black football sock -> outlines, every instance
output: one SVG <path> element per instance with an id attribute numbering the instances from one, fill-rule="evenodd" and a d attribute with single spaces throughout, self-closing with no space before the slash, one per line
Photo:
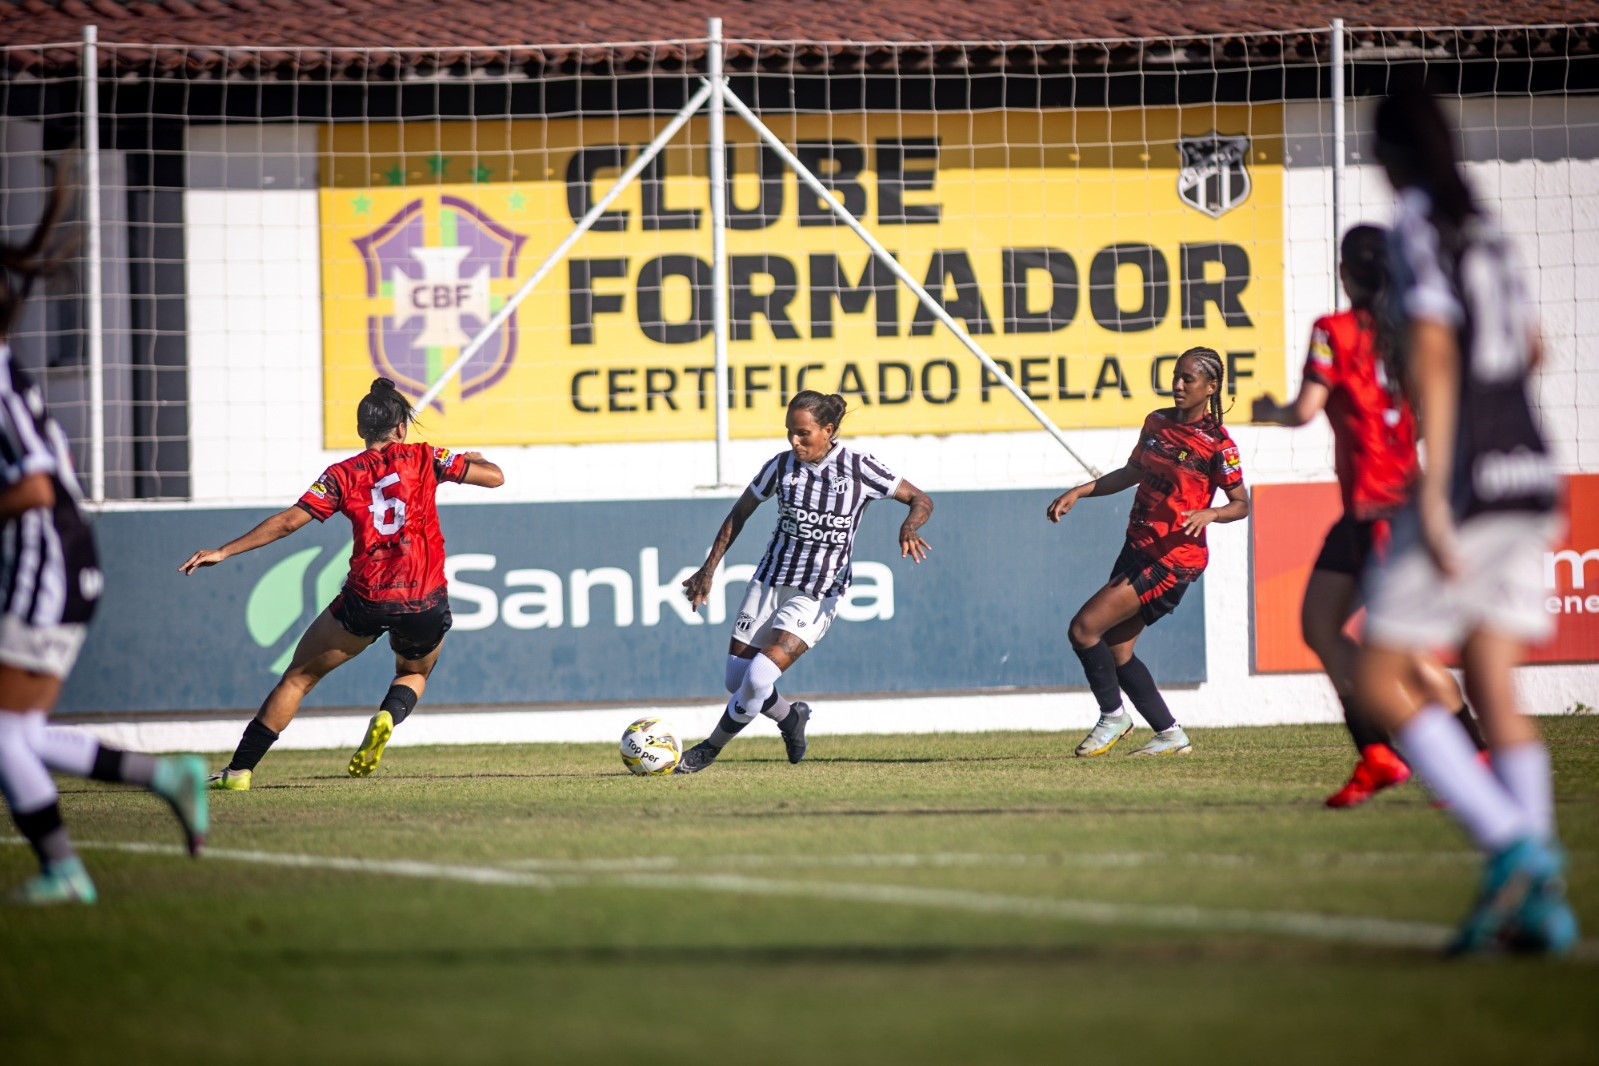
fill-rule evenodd
<path id="1" fill-rule="evenodd" d="M 246 726 L 240 742 L 228 766 L 229 770 L 240 771 L 253 770 L 280 735 L 267 727 L 258 720 L 252 719 Z"/>
<path id="2" fill-rule="evenodd" d="M 61 818 L 58 801 L 52 801 L 45 808 L 25 813 L 13 812 L 13 819 L 19 830 L 33 849 L 42 866 L 73 857 L 75 853 L 73 849 Z"/>
<path id="3" fill-rule="evenodd" d="M 1388 736 L 1370 722 L 1361 710 L 1353 697 L 1347 696 L 1339 696 L 1347 729 L 1358 751 L 1363 752 L 1368 747 L 1374 744 L 1388 744 Z"/>
<path id="4" fill-rule="evenodd" d="M 102 744 L 96 751 L 90 778 L 98 781 L 124 783 L 149 787 L 154 779 L 157 761 L 154 757 L 108 747 Z"/>
<path id="5" fill-rule="evenodd" d="M 719 750 L 744 729 L 750 719 L 745 721 L 740 721 L 734 718 L 728 711 L 724 711 L 711 735 L 704 741 Z"/>
<path id="6" fill-rule="evenodd" d="M 1121 696 L 1114 657 L 1108 646 L 1102 640 L 1089 647 L 1073 649 L 1082 664 L 1089 686 L 1096 698 L 1102 715 L 1113 716 L 1121 712 Z"/>
<path id="7" fill-rule="evenodd" d="M 399 684 L 392 684 L 380 706 L 380 710 L 389 711 L 394 725 L 397 726 L 405 720 L 414 709 L 419 699 L 418 695 L 409 687 Z"/>
<path id="8" fill-rule="evenodd" d="M 1146 665 L 1134 655 L 1125 663 L 1115 668 L 1121 690 L 1125 692 L 1138 712 L 1155 731 L 1162 732 L 1174 726 L 1176 722 Z"/>

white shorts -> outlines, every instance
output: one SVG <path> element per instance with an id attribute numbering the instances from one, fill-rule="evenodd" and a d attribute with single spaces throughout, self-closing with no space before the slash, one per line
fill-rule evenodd
<path id="1" fill-rule="evenodd" d="M 0 663 L 27 671 L 66 679 L 74 665 L 87 634 L 87 625 L 82 623 L 64 624 L 43 627 L 29 625 L 14 616 L 0 616 Z"/>
<path id="2" fill-rule="evenodd" d="M 1520 512 L 1482 514 L 1467 520 L 1457 530 L 1461 574 L 1446 580 L 1432 562 L 1420 540 L 1413 512 L 1407 512 L 1394 523 L 1394 542 L 1388 555 L 1366 578 L 1368 613 L 1364 638 L 1367 643 L 1408 650 L 1457 649 L 1469 634 L 1479 629 L 1530 643 L 1542 642 L 1554 635 L 1555 619 L 1545 608 L 1546 591 L 1543 579 L 1543 555 L 1560 528 L 1559 516 Z"/>
<path id="3" fill-rule="evenodd" d="M 820 597 L 791 586 L 772 586 L 752 581 L 748 586 L 734 625 L 733 639 L 756 648 L 763 648 L 771 642 L 774 631 L 779 630 L 793 634 L 812 648 L 827 634 L 837 610 L 839 596 Z"/>

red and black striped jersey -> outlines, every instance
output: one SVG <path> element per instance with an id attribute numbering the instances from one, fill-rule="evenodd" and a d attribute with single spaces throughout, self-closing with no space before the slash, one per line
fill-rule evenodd
<path id="1" fill-rule="evenodd" d="M 1304 374 L 1306 380 L 1319 383 L 1330 389 L 1325 409 L 1334 438 L 1336 471 L 1346 513 L 1361 521 L 1382 517 L 1406 502 L 1418 473 L 1415 418 L 1400 390 L 1389 387 L 1384 366 L 1375 349 L 1372 317 L 1368 312 L 1349 310 L 1321 317 L 1314 323 Z"/>
<path id="2" fill-rule="evenodd" d="M 1216 492 L 1242 484 L 1243 478 L 1238 449 L 1220 421 L 1209 414 L 1194 423 L 1177 422 L 1174 408 L 1153 412 L 1146 418 L 1128 464 L 1140 470 L 1140 480 L 1127 527 L 1127 545 L 1147 556 L 1177 567 L 1202 570 L 1208 561 L 1208 549 L 1203 529 L 1196 538 L 1181 531 L 1187 514 L 1210 506 Z"/>
<path id="3" fill-rule="evenodd" d="M 345 588 L 369 600 L 398 604 L 419 603 L 446 586 L 444 541 L 439 524 L 435 496 L 439 482 L 463 482 L 470 464 L 461 453 L 424 443 L 392 443 L 379 450 L 367 450 L 329 467 L 296 504 L 320 522 L 341 512 L 353 523 L 354 541 Z"/>

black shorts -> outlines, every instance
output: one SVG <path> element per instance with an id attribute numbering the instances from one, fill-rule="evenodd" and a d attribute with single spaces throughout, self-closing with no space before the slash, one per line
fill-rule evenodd
<path id="1" fill-rule="evenodd" d="M 395 654 L 409 660 L 420 660 L 438 647 L 453 623 L 447 592 L 443 589 L 424 600 L 401 603 L 385 603 L 369 600 L 344 588 L 328 607 L 332 616 L 345 630 L 357 637 L 375 639 L 388 632 L 390 645 Z"/>
<path id="2" fill-rule="evenodd" d="M 1134 588 L 1140 603 L 1140 617 L 1148 626 L 1171 612 L 1178 606 L 1188 587 L 1202 574 L 1203 570 L 1172 566 L 1153 559 L 1125 544 L 1112 567 L 1111 580 L 1126 579 Z"/>
<path id="3" fill-rule="evenodd" d="M 1329 531 L 1313 569 L 1358 577 L 1365 570 L 1368 560 L 1385 554 L 1391 538 L 1388 518 L 1360 520 L 1346 513 Z"/>

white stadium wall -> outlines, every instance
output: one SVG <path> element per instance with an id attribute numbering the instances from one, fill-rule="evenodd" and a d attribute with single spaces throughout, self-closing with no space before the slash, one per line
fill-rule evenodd
<path id="1" fill-rule="evenodd" d="M 321 448 L 322 370 L 316 130 L 231 126 L 190 129 L 190 187 L 185 200 L 194 503 L 285 505 L 328 463 L 344 455 Z M 1542 311 L 1550 356 L 1537 393 L 1562 470 L 1599 473 L 1599 307 L 1591 296 L 1599 291 L 1599 98 L 1471 98 L 1457 111 L 1467 142 L 1471 180 L 1517 244 Z M 1206 580 L 1208 682 L 1170 694 L 1178 718 L 1198 725 L 1336 720 L 1339 712 L 1328 683 L 1314 674 L 1259 675 L 1252 672 L 1249 527 L 1242 524 L 1211 530 L 1212 561 Z M 708 418 L 705 442 L 570 445 L 491 449 L 508 478 L 496 501 L 646 500 L 737 493 L 738 487 L 713 488 L 714 454 Z M 1284 258 L 1288 384 L 1296 387 L 1310 324 L 1331 302 L 1331 116 L 1326 103 L 1285 104 Z M 1037 489 L 1040 518 L 1051 493 L 1082 479 L 1078 465 L 1042 432 L 858 438 L 853 444 L 879 454 L 929 492 L 994 488 Z M 1077 727 L 1093 720 L 1093 702 L 1086 692 L 856 702 L 818 719 L 818 731 Z M 1243 403 L 1229 417 L 1251 483 L 1330 480 L 1330 437 L 1321 424 L 1296 431 L 1250 427 Z M 414 741 L 478 738 L 469 721 L 494 718 L 501 739 L 590 739 L 611 736 L 616 715 L 569 711 L 526 716 L 520 725 L 481 714 L 440 716 L 418 729 Z M 1373 104 L 1351 108 L 1345 222 L 1385 221 L 1391 211 L 1387 185 L 1360 151 Z M 1530 707 L 1549 714 L 1599 695 L 1592 666 L 1525 667 L 1519 676 Z M 1072 430 L 1070 440 L 1087 461 L 1105 469 L 1120 465 L 1137 437 L 1133 428 Z M 777 425 L 770 440 L 733 440 L 727 463 L 729 480 L 742 484 L 782 442 Z M 346 726 L 296 726 L 299 743 L 345 742 Z M 1079 685 L 1078 667 L 1066 648 L 1061 616 L 1061 683 Z M 710 706 L 676 713 L 688 732 L 715 717 Z M 159 744 L 159 727 L 145 725 L 140 737 Z M 760 514 L 745 536 L 764 536 Z M 462 490 L 447 486 L 440 498 L 461 498 Z M 937 516 L 927 534 L 937 544 Z"/>

